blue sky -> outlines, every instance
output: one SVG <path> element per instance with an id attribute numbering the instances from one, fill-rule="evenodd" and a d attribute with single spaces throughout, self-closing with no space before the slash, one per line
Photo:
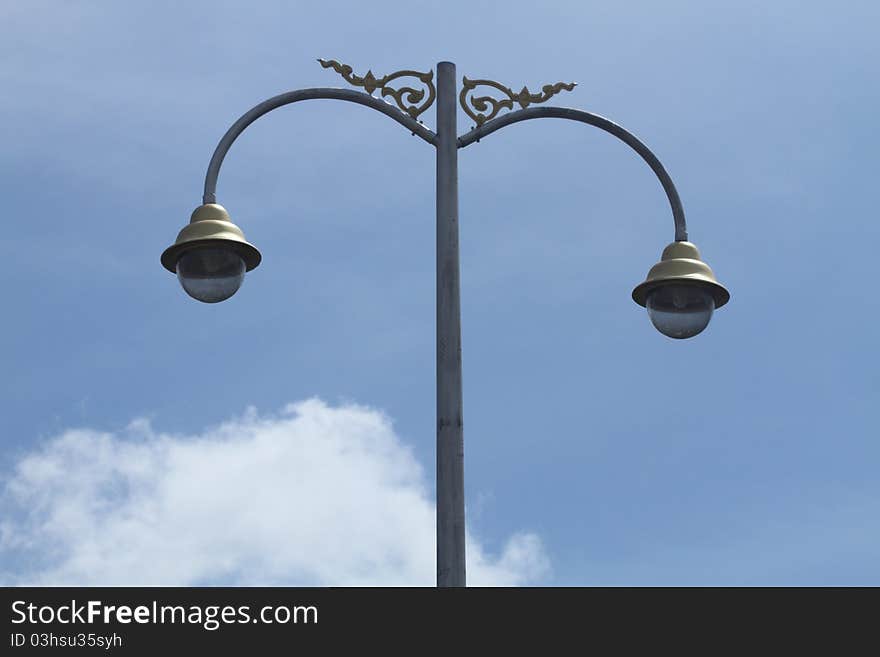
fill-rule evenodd
<path id="1" fill-rule="evenodd" d="M 157 571 L 155 583 L 422 583 L 431 572 L 434 436 L 434 152 L 395 123 L 359 106 L 318 100 L 277 111 L 256 122 L 234 146 L 219 177 L 218 198 L 265 257 L 234 298 L 217 306 L 192 302 L 157 260 L 198 205 L 209 155 L 227 127 L 253 104 L 288 89 L 344 84 L 314 58 L 333 58 L 377 74 L 454 60 L 460 76 L 495 79 L 516 89 L 572 79 L 579 85 L 550 102 L 602 114 L 635 132 L 657 153 L 679 187 L 692 238 L 733 298 L 694 340 L 672 341 L 658 334 L 628 295 L 674 236 L 671 216 L 659 183 L 637 155 L 602 131 L 557 120 L 514 125 L 459 152 L 467 520 L 482 582 L 552 584 L 880 584 L 876 324 L 875 274 L 878 81 L 877 4 L 868 2 L 398 3 L 0 2 L 0 196 L 4 203 L 6 321 L 0 324 L 3 364 L 0 470 L 4 480 L 0 574 L 7 581 L 100 582 L 100 560 L 79 558 L 125 514 L 141 519 L 146 504 L 158 514 L 142 531 L 186 522 L 162 515 L 157 489 L 239 459 L 222 444 L 272 445 L 267 438 L 335 445 L 320 458 L 330 477 L 352 477 L 351 444 L 374 474 L 363 482 L 378 506 L 401 493 L 412 509 L 383 534 L 382 510 L 315 489 L 293 450 L 287 470 L 269 458 L 232 471 L 238 515 L 285 518 L 284 532 L 255 541 L 267 566 L 255 575 L 241 565 L 255 547 L 230 550 L 222 568 L 200 561 L 209 548 L 187 550 L 189 569 Z M 183 454 L 202 444 L 217 460 L 186 459 L 139 474 L 150 493 L 131 501 L 138 444 L 150 454 Z M 248 496 L 265 467 L 282 489 L 290 478 L 304 483 L 296 503 L 276 505 Z M 275 564 L 270 555 L 293 541 L 329 556 Z M 136 531 L 102 545 L 99 555 L 139 543 Z M 379 519 L 351 535 L 340 522 L 373 514 Z M 218 519 L 206 512 L 204 547 L 228 540 L 206 528 Z M 118 583 L 142 566 L 134 556 L 115 570 Z M 367 533 L 373 561 L 363 564 L 353 552 Z M 182 493 L 174 506 L 217 509 Z M 418 533 L 405 559 L 390 547 Z M 301 534 L 304 520 L 322 529 L 308 542 Z M 89 459 L 96 445 L 106 444 L 106 460 Z"/>

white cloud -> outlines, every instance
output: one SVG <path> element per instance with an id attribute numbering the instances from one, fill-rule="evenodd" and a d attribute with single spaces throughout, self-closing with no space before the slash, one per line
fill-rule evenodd
<path id="1" fill-rule="evenodd" d="M 314 399 L 287 406 L 278 416 L 259 416 L 254 410 L 193 437 L 157 434 L 145 420 L 134 421 L 122 436 L 90 430 L 68 430 L 19 460 L 6 482 L 0 548 L 6 572 L 0 573 L 5 584 L 89 585 L 432 585 L 434 580 L 434 508 L 420 465 L 394 432 L 388 417 L 372 409 L 351 405 L 332 407 Z M 510 538 L 499 556 L 489 556 L 471 536 L 468 541 L 468 580 L 473 585 L 518 585 L 534 581 L 547 572 L 548 562 L 538 536 L 519 533 Z"/>

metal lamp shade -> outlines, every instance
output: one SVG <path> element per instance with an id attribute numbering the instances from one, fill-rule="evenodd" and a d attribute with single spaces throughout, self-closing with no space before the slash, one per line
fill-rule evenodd
<path id="1" fill-rule="evenodd" d="M 697 247 L 689 241 L 671 242 L 663 251 L 660 262 L 651 268 L 645 281 L 632 290 L 632 298 L 636 303 L 644 307 L 650 292 L 658 287 L 669 284 L 697 286 L 707 290 L 713 297 L 716 309 L 729 302 L 730 295 L 727 289 L 718 283 L 710 267 L 701 260 Z"/>
<path id="2" fill-rule="evenodd" d="M 246 241 L 244 234 L 231 220 L 227 211 L 220 204 L 206 204 L 197 208 L 193 213 L 189 224 L 181 230 L 174 244 L 165 250 L 161 257 L 161 264 L 172 273 L 176 272 L 177 262 L 186 251 L 202 247 L 214 247 L 232 250 L 240 256 L 245 264 L 247 272 L 260 265 L 261 255 L 257 248 Z"/>

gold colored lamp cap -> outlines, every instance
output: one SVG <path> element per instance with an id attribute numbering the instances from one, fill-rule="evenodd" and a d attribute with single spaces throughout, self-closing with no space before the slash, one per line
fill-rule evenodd
<path id="1" fill-rule="evenodd" d="M 161 256 L 161 264 L 172 273 L 176 272 L 177 262 L 186 251 L 199 247 L 212 246 L 228 249 L 237 253 L 246 264 L 246 271 L 250 271 L 261 263 L 261 255 L 258 249 L 246 241 L 243 231 L 234 224 L 225 208 L 218 204 L 206 204 L 200 206 L 192 213 L 190 223 L 180 231 L 174 244 L 166 249 Z"/>
<path id="2" fill-rule="evenodd" d="M 698 286 L 707 290 L 714 299 L 716 309 L 729 302 L 730 294 L 726 288 L 717 281 L 710 267 L 702 261 L 697 247 L 691 242 L 681 241 L 669 244 L 663 251 L 660 262 L 654 265 L 650 270 L 645 281 L 636 287 L 632 293 L 633 301 L 644 307 L 649 293 L 658 287 L 669 284 Z"/>

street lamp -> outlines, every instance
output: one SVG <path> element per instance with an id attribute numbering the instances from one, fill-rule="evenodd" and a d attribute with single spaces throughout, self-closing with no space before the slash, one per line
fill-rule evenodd
<path id="1" fill-rule="evenodd" d="M 165 267 L 176 273 L 184 290 L 195 299 L 208 303 L 215 303 L 231 297 L 239 288 L 246 272 L 256 267 L 262 261 L 260 252 L 245 240 L 243 232 L 233 223 L 225 209 L 218 204 L 204 204 L 193 212 L 190 223 L 181 230 L 175 243 L 162 254 L 161 261 Z"/>
<path id="2" fill-rule="evenodd" d="M 675 241 L 664 249 L 660 262 L 651 268 L 645 281 L 633 290 L 632 299 L 647 310 L 651 321 L 662 334 L 679 339 L 692 337 L 705 329 L 714 311 L 729 301 L 729 295 L 688 240 L 684 212 L 675 186 L 656 156 L 636 136 L 604 117 L 572 108 L 534 107 L 564 90 L 573 90 L 574 83 L 545 84 L 537 94 L 525 87 L 518 93 L 494 81 L 463 78 L 461 90 L 457 91 L 455 65 L 449 62 L 438 63 L 436 89 L 433 72 L 403 70 L 378 78 L 370 71 L 362 77 L 354 75 L 351 67 L 333 60 L 318 60 L 324 68 L 332 68 L 352 85 L 364 88 L 365 92 L 336 88 L 309 88 L 283 93 L 254 106 L 229 128 L 215 150 L 206 175 L 202 205 L 194 211 L 189 224 L 181 230 L 174 244 L 163 252 L 160 260 L 165 268 L 177 275 L 186 293 L 199 301 L 213 303 L 225 300 L 238 290 L 246 273 L 259 265 L 262 257 L 216 201 L 216 183 L 224 157 L 235 140 L 254 120 L 279 107 L 304 100 L 331 99 L 361 104 L 385 114 L 436 148 L 437 418 L 437 586 L 465 586 L 465 524 L 464 493 L 457 166 L 458 151 L 508 125 L 536 118 L 561 118 L 585 123 L 607 131 L 634 149 L 655 172 L 669 199 L 675 226 Z M 457 138 L 457 101 L 476 125 L 467 133 Z M 433 132 L 417 119 L 437 99 L 437 131 Z M 415 77 L 425 89 L 390 85 L 394 80 Z M 492 87 L 502 98 L 472 93 L 477 87 Z M 382 98 L 371 95 L 378 90 Z"/>

